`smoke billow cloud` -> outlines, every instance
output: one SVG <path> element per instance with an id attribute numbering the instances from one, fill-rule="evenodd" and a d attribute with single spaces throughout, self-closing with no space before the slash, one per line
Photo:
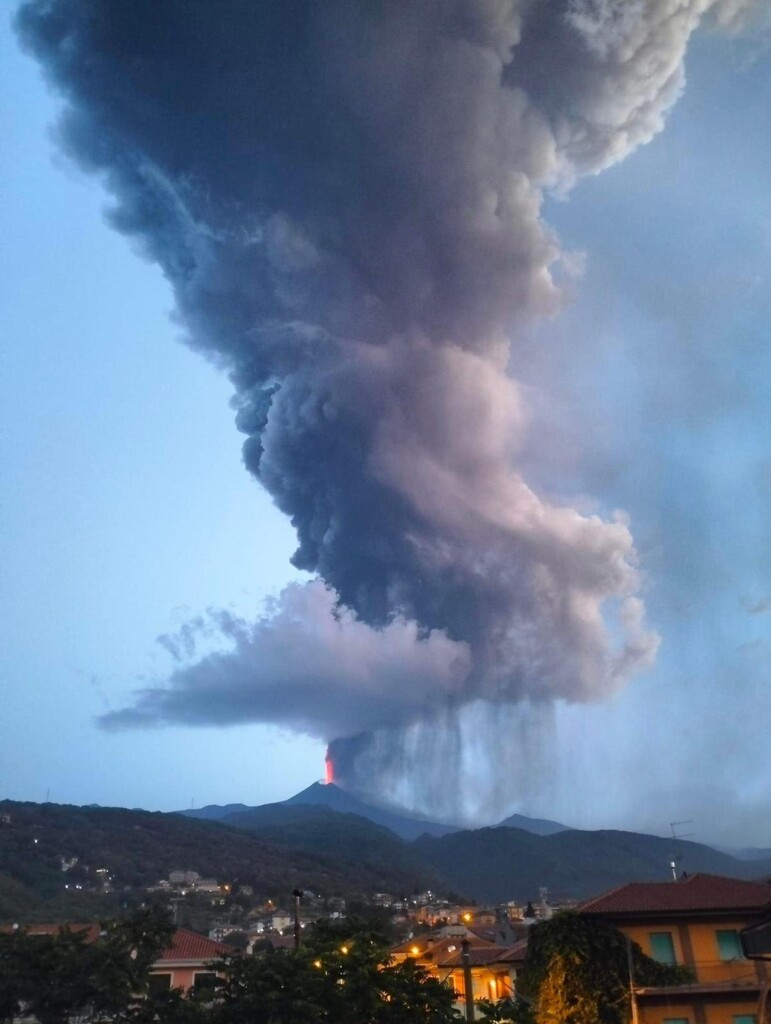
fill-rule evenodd
<path id="1" fill-rule="evenodd" d="M 342 0 L 253 3 L 242 0 L 111 0 L 27 0 L 17 15 L 17 31 L 67 102 L 58 131 L 62 146 L 83 168 L 100 176 L 114 200 L 109 220 L 163 269 L 191 343 L 231 376 L 246 465 L 290 518 L 299 538 L 293 564 L 319 576 L 305 588 L 291 586 L 255 624 L 223 616 L 214 624 L 226 643 L 221 651 L 196 657 L 193 630 L 186 637 L 187 655 L 164 685 L 137 693 L 134 706 L 105 716 L 106 727 L 272 721 L 331 741 L 340 780 L 367 790 L 375 778 L 390 777 L 391 792 L 419 766 L 423 796 L 446 788 L 435 764 L 464 741 L 463 716 L 497 708 L 487 728 L 517 736 L 509 717 L 528 707 L 539 723 L 552 700 L 591 701 L 610 695 L 654 659 L 659 638 L 644 622 L 641 572 L 625 515 L 588 515 L 535 493 L 517 469 L 519 454 L 536 450 L 524 390 L 517 384 L 518 334 L 535 317 L 558 314 L 573 262 L 540 215 L 543 196 L 612 165 L 655 136 L 683 87 L 683 58 L 688 39 L 704 19 L 732 31 L 750 22 L 754 6 L 737 0 Z M 510 787 L 527 783 L 512 769 Z"/>
<path id="2" fill-rule="evenodd" d="M 349 735 L 402 723 L 405 719 L 430 714 L 434 707 L 448 705 L 460 696 L 471 662 L 468 646 L 439 631 L 421 632 L 416 623 L 395 615 L 382 629 L 371 629 L 349 609 L 339 606 L 336 595 L 318 579 L 306 585 L 289 585 L 266 616 L 250 624 L 226 612 L 213 613 L 182 636 L 182 645 L 173 638 L 163 638 L 164 644 L 180 665 L 163 687 L 141 690 L 134 707 L 107 714 L 102 722 L 111 729 L 171 723 L 195 725 L 230 725 L 248 721 L 274 722 L 323 739 L 342 732 Z M 228 648 L 198 655 L 199 646 L 216 638 Z"/>

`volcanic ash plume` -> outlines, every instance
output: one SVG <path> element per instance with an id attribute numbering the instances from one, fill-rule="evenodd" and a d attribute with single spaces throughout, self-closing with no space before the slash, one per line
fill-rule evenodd
<path id="1" fill-rule="evenodd" d="M 134 707 L 108 717 L 106 724 L 278 722 L 337 743 L 342 781 L 420 766 L 428 789 L 447 736 L 463 737 L 462 716 L 471 704 L 540 706 L 557 698 L 582 702 L 609 695 L 655 656 L 657 637 L 645 627 L 635 549 L 625 517 L 588 516 L 539 497 L 517 471 L 519 455 L 538 453 L 517 371 L 517 333 L 530 319 L 560 311 L 559 280 L 571 267 L 539 213 L 545 189 L 564 191 L 582 174 L 599 172 L 654 136 L 683 85 L 682 59 L 688 38 L 708 11 L 728 26 L 741 24 L 749 5 L 703 0 L 396 0 L 248 3 L 237 0 L 110 0 L 30 0 L 17 16 L 20 35 L 67 101 L 58 136 L 82 167 L 99 175 L 116 201 L 109 220 L 163 268 L 192 344 L 230 374 L 235 390 L 246 464 L 293 522 L 299 539 L 294 564 L 320 577 L 303 591 L 292 587 L 254 625 L 220 618 L 226 649 L 181 663 L 166 684 L 138 694 Z M 416 729 L 435 738 L 424 760 L 406 756 Z"/>

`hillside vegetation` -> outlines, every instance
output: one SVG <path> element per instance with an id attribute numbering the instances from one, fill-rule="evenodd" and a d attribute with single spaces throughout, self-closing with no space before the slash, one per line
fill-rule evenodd
<path id="1" fill-rule="evenodd" d="M 437 891 L 447 889 L 436 871 L 428 866 L 411 844 L 397 837 L 393 832 L 358 815 L 337 812 L 321 805 L 307 805 L 278 803 L 230 814 L 222 819 L 225 824 L 252 833 L 267 842 L 327 856 L 339 865 L 352 861 L 375 871 L 381 880 L 380 890 L 397 895 L 408 895 L 413 889 Z M 413 886 L 405 893 L 403 888 L 405 876 L 413 880 Z"/>
<path id="2" fill-rule="evenodd" d="M 221 823 L 191 819 L 179 815 L 132 810 L 2 801 L 0 815 L 11 819 L 0 826 L 0 921 L 34 920 L 43 917 L 69 920 L 99 917 L 157 882 L 176 869 L 196 870 L 202 877 L 251 885 L 255 893 L 284 903 L 294 888 L 310 889 L 325 896 L 359 897 L 382 889 L 384 877 L 401 892 L 409 893 L 432 873 L 430 869 L 373 867 L 356 859 L 354 843 L 349 858 L 278 845 Z M 99 868 L 105 868 L 111 877 L 111 893 L 100 894 Z"/>
<path id="3" fill-rule="evenodd" d="M 672 841 L 634 832 L 569 830 L 545 836 L 506 826 L 422 837 L 410 843 L 363 817 L 319 805 L 290 802 L 231 812 L 223 822 L 135 810 L 5 802 L 0 803 L 0 821 L 7 816 L 11 821 L 0 825 L 0 921 L 98 919 L 147 898 L 146 890 L 175 869 L 192 870 L 223 883 L 251 886 L 255 902 L 269 898 L 285 906 L 293 889 L 300 888 L 323 895 L 359 899 L 384 891 L 400 898 L 428 889 L 451 899 L 455 893 L 485 903 L 537 900 L 539 887 L 547 887 L 554 898 L 585 898 L 630 881 L 669 880 Z M 771 860 L 741 860 L 701 844 L 679 841 L 680 870 L 758 879 L 771 874 Z M 110 876 L 110 892 L 102 892 L 100 867 Z"/>
<path id="4" fill-rule="evenodd" d="M 452 885 L 480 900 L 496 902 L 512 899 L 523 901 L 534 898 L 542 885 L 557 897 L 586 898 L 631 881 L 668 881 L 671 877 L 672 840 L 639 833 L 609 830 L 590 831 L 570 830 L 546 836 L 538 836 L 520 829 L 497 827 L 461 832 L 439 838 L 424 836 L 413 844 L 420 855 Z M 742 861 L 703 845 L 690 842 L 678 842 L 679 869 L 689 873 L 704 872 L 751 879 L 771 874 L 771 861 Z"/>

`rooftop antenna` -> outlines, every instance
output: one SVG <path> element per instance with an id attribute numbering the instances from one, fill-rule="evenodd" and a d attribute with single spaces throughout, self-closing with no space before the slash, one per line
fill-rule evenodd
<path id="1" fill-rule="evenodd" d="M 678 881 L 678 865 L 683 859 L 682 853 L 678 851 L 678 841 L 687 838 L 691 837 L 696 833 L 678 831 L 681 827 L 693 825 L 692 819 L 670 822 L 670 826 L 672 835 L 672 856 L 670 862 L 670 868 L 672 872 L 673 881 Z"/>

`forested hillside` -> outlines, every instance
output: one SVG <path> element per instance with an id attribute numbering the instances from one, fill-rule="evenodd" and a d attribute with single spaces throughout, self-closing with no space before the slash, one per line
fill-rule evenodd
<path id="1" fill-rule="evenodd" d="M 461 832 L 439 838 L 424 836 L 414 844 L 420 855 L 451 884 L 481 900 L 496 902 L 514 898 L 523 901 L 534 898 L 543 885 L 556 897 L 585 898 L 629 881 L 666 881 L 671 878 L 670 862 L 673 854 L 672 840 L 646 834 L 611 830 L 586 831 L 570 830 L 546 836 L 538 836 L 520 829 L 497 827 Z M 742 861 L 701 844 L 681 841 L 677 843 L 678 871 L 705 872 L 750 879 L 771 874 L 771 861 Z"/>
<path id="2" fill-rule="evenodd" d="M 220 823 L 195 820 L 179 815 L 120 809 L 8 802 L 0 804 L 0 921 L 56 916 L 60 919 L 93 918 L 128 900 L 144 897 L 145 891 L 174 870 L 192 870 L 221 882 L 247 884 L 257 896 L 284 902 L 297 886 L 328 896 L 364 897 L 383 888 L 384 877 L 406 894 L 425 881 L 431 870 L 367 865 L 356 859 L 355 843 L 348 858 L 278 845 Z M 110 892 L 103 893 L 108 875 Z"/>

